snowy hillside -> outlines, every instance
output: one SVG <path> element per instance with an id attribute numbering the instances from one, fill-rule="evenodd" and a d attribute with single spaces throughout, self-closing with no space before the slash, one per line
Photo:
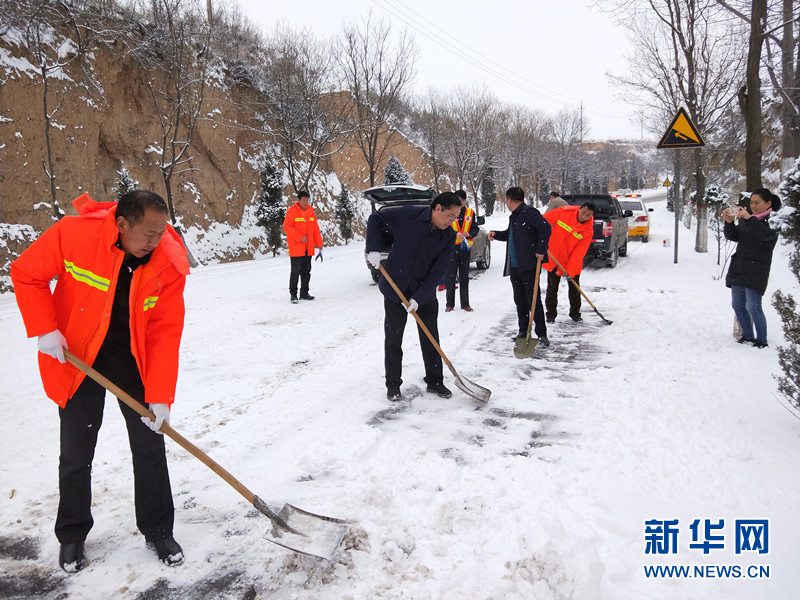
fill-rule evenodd
<path id="1" fill-rule="evenodd" d="M 43 396 L 36 366 L 36 340 L 27 340 L 12 294 L 0 295 L 3 431 L 0 464 L 0 598 L 255 598 L 311 600 L 370 599 L 465 600 L 798 598 L 800 553 L 800 417 L 776 394 L 777 347 L 782 341 L 778 316 L 765 298 L 770 347 L 761 351 L 734 343 L 729 291 L 718 277 L 715 247 L 706 254 L 693 253 L 694 233 L 681 228 L 679 264 L 673 264 L 673 215 L 655 198 L 654 228 L 648 245 L 633 241 L 615 269 L 589 269 L 581 276 L 584 290 L 612 325 L 606 326 L 585 303 L 583 324 L 572 324 L 564 312 L 548 330 L 552 346 L 526 361 L 515 359 L 510 336 L 516 329 L 510 282 L 501 276 L 505 244 L 494 243 L 492 268 L 471 274 L 471 304 L 476 311 L 440 312 L 441 345 L 459 373 L 494 391 L 488 406 L 480 406 L 456 390 L 447 401 L 425 393 L 417 337 L 411 322 L 406 330 L 403 390 L 416 396 L 409 402 L 388 403 L 383 382 L 382 300 L 364 265 L 363 242 L 325 250 L 325 262 L 314 262 L 310 287 L 317 300 L 292 306 L 289 301 L 287 257 L 196 268 L 186 283 L 187 318 L 173 426 L 274 507 L 288 501 L 307 510 L 354 521 L 339 555 L 331 562 L 293 554 L 263 539 L 270 522 L 202 464 L 168 440 L 169 460 L 177 511 L 175 535 L 187 554 L 185 565 L 172 569 L 159 564 L 135 529 L 129 452 L 121 414 L 109 398 L 94 467 L 94 527 L 85 546 L 91 565 L 71 577 L 58 569 L 53 523 L 57 502 L 58 415 L 56 405 Z M 799 295 L 786 265 L 786 248 L 777 247 L 768 295 L 780 288 Z M 768 520 L 768 540 L 761 524 L 748 545 L 737 541 L 738 521 Z M 689 567 L 684 575 L 649 572 L 657 567 Z M 495 214 L 486 228 L 505 228 L 508 214 Z M 675 520 L 676 537 L 657 534 L 658 527 Z M 702 542 L 723 545 L 703 553 Z"/>

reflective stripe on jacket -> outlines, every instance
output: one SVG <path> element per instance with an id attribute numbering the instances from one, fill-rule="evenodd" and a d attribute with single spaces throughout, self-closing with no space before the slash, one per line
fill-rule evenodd
<path id="1" fill-rule="evenodd" d="M 283 228 L 287 236 L 289 255 L 295 257 L 308 255 L 313 256 L 316 248 L 323 246 L 322 238 L 315 212 L 310 205 L 303 211 L 296 201 L 288 210 L 283 224 Z M 306 236 L 306 242 L 301 241 Z"/>
<path id="2" fill-rule="evenodd" d="M 571 277 L 581 273 L 584 258 L 593 238 L 594 218 L 589 218 L 585 223 L 580 223 L 577 218 L 579 207 L 570 205 L 557 208 L 545 213 L 544 217 L 552 226 L 549 249 L 558 262 L 565 268 Z M 546 270 L 551 271 L 556 267 L 558 276 L 564 274 L 553 261 L 542 265 Z"/>
<path id="3" fill-rule="evenodd" d="M 465 236 L 460 242 L 456 239 L 456 247 L 466 243 L 469 249 L 472 247 L 474 242 L 474 236 L 477 235 L 477 225 L 475 233 L 471 232 L 474 218 L 474 211 L 470 208 L 465 208 L 463 218 L 456 219 L 451 226 L 456 233 L 460 232 Z"/>
<path id="4" fill-rule="evenodd" d="M 125 252 L 115 245 L 119 232 L 116 223 L 116 202 L 98 203 L 85 194 L 72 202 L 81 216 L 67 216 L 55 223 L 13 262 L 10 270 L 17 302 L 29 337 L 35 337 L 58 329 L 65 337 L 70 350 L 89 364 L 93 364 L 108 330 L 117 279 Z M 179 347 L 184 322 L 183 290 L 189 269 L 186 251 L 177 233 L 169 226 L 148 262 L 134 271 L 130 291 L 131 352 L 136 360 L 145 388 L 145 401 L 149 403 L 173 403 L 177 380 Z M 39 352 L 38 357 L 41 376 L 46 394 L 63 408 L 85 377 L 82 371 Z M 56 285 L 51 294 L 50 281 L 57 277 Z"/>

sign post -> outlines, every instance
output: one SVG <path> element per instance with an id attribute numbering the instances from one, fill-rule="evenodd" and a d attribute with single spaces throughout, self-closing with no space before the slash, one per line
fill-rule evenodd
<path id="1" fill-rule="evenodd" d="M 678 238 L 682 204 L 680 196 L 681 166 L 681 148 L 689 148 L 704 147 L 705 143 L 698 130 L 685 110 L 681 106 L 657 145 L 657 149 L 676 149 L 674 182 L 673 189 L 673 206 L 675 218 L 674 241 L 674 263 L 678 263 Z M 668 178 L 664 186 L 670 185 Z"/>

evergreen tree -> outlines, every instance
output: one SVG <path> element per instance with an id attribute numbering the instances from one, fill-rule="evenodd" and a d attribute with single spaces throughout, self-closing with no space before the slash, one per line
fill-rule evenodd
<path id="1" fill-rule="evenodd" d="M 569 190 L 571 194 L 580 194 L 582 187 L 582 181 L 579 175 L 576 174 L 570 182 Z"/>
<path id="2" fill-rule="evenodd" d="M 120 168 L 117 172 L 117 185 L 113 190 L 116 195 L 116 199 L 118 200 L 127 193 L 138 188 L 138 181 L 133 180 L 123 162 Z"/>
<path id="3" fill-rule="evenodd" d="M 398 158 L 393 155 L 389 159 L 384 170 L 385 181 L 384 182 L 385 185 L 392 184 L 414 184 L 410 174 L 406 170 Z"/>
<path id="4" fill-rule="evenodd" d="M 541 176 L 539 181 L 541 181 L 539 195 L 540 206 L 545 207 L 549 201 L 550 187 L 549 182 L 545 176 Z"/>
<path id="5" fill-rule="evenodd" d="M 794 297 L 779 290 L 773 296 L 773 304 L 780 316 L 787 345 L 778 348 L 779 363 L 785 376 L 778 378 L 779 390 L 791 403 L 800 409 L 800 307 Z M 794 246 L 790 256 L 789 266 L 796 279 L 800 283 L 800 159 L 797 159 L 793 168 L 787 173 L 778 190 L 785 207 L 777 216 L 770 219 L 772 225 L 772 220 L 776 221 L 787 244 Z"/>
<path id="6" fill-rule="evenodd" d="M 669 212 L 674 212 L 674 186 L 669 186 L 667 192 L 667 200 L 666 207 Z"/>
<path id="7" fill-rule="evenodd" d="M 600 190 L 600 193 L 604 194 L 608 194 L 609 192 L 609 178 L 607 175 L 602 178 L 602 182 Z"/>
<path id="8" fill-rule="evenodd" d="M 592 192 L 590 179 L 588 175 L 584 175 L 582 189 L 582 193 L 587 194 L 591 194 Z"/>
<path id="9" fill-rule="evenodd" d="M 629 187 L 628 184 L 628 179 L 626 171 L 622 170 L 620 174 L 619 189 L 625 189 Z"/>
<path id="10" fill-rule="evenodd" d="M 487 216 L 492 216 L 497 196 L 497 186 L 494 173 L 494 169 L 490 166 L 486 170 L 481 186 L 481 197 L 484 207 L 484 214 Z"/>
<path id="11" fill-rule="evenodd" d="M 631 167 L 631 170 L 629 178 L 629 186 L 632 190 L 636 190 L 641 189 L 640 182 L 640 178 L 637 166 L 635 161 Z"/>
<path id="12" fill-rule="evenodd" d="M 283 232 L 282 228 L 286 210 L 283 194 L 283 176 L 273 160 L 268 157 L 260 173 L 260 181 L 261 191 L 258 196 L 256 215 L 258 225 L 266 228 L 267 242 L 275 257 L 281 245 Z"/>
<path id="13" fill-rule="evenodd" d="M 334 212 L 334 216 L 338 223 L 341 236 L 346 244 L 353 238 L 353 228 L 354 210 L 353 203 L 346 185 L 342 184 L 340 194 L 337 200 Z"/>

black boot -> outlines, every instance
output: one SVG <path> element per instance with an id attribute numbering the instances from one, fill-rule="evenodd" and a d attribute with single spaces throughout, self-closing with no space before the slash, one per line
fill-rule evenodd
<path id="1" fill-rule="evenodd" d="M 71 573 L 80 571 L 85 566 L 86 562 L 84 546 L 84 541 L 79 542 L 69 542 L 61 544 L 59 556 L 59 566 L 66 572 Z"/>
<path id="2" fill-rule="evenodd" d="M 435 383 L 429 383 L 427 386 L 427 392 L 438 394 L 437 395 L 442 398 L 449 398 L 452 396 L 452 392 L 441 382 Z"/>
<path id="3" fill-rule="evenodd" d="M 147 540 L 147 546 L 155 551 L 160 561 L 169 566 L 177 566 L 183 563 L 184 557 L 182 549 L 172 536 L 153 541 Z"/>

